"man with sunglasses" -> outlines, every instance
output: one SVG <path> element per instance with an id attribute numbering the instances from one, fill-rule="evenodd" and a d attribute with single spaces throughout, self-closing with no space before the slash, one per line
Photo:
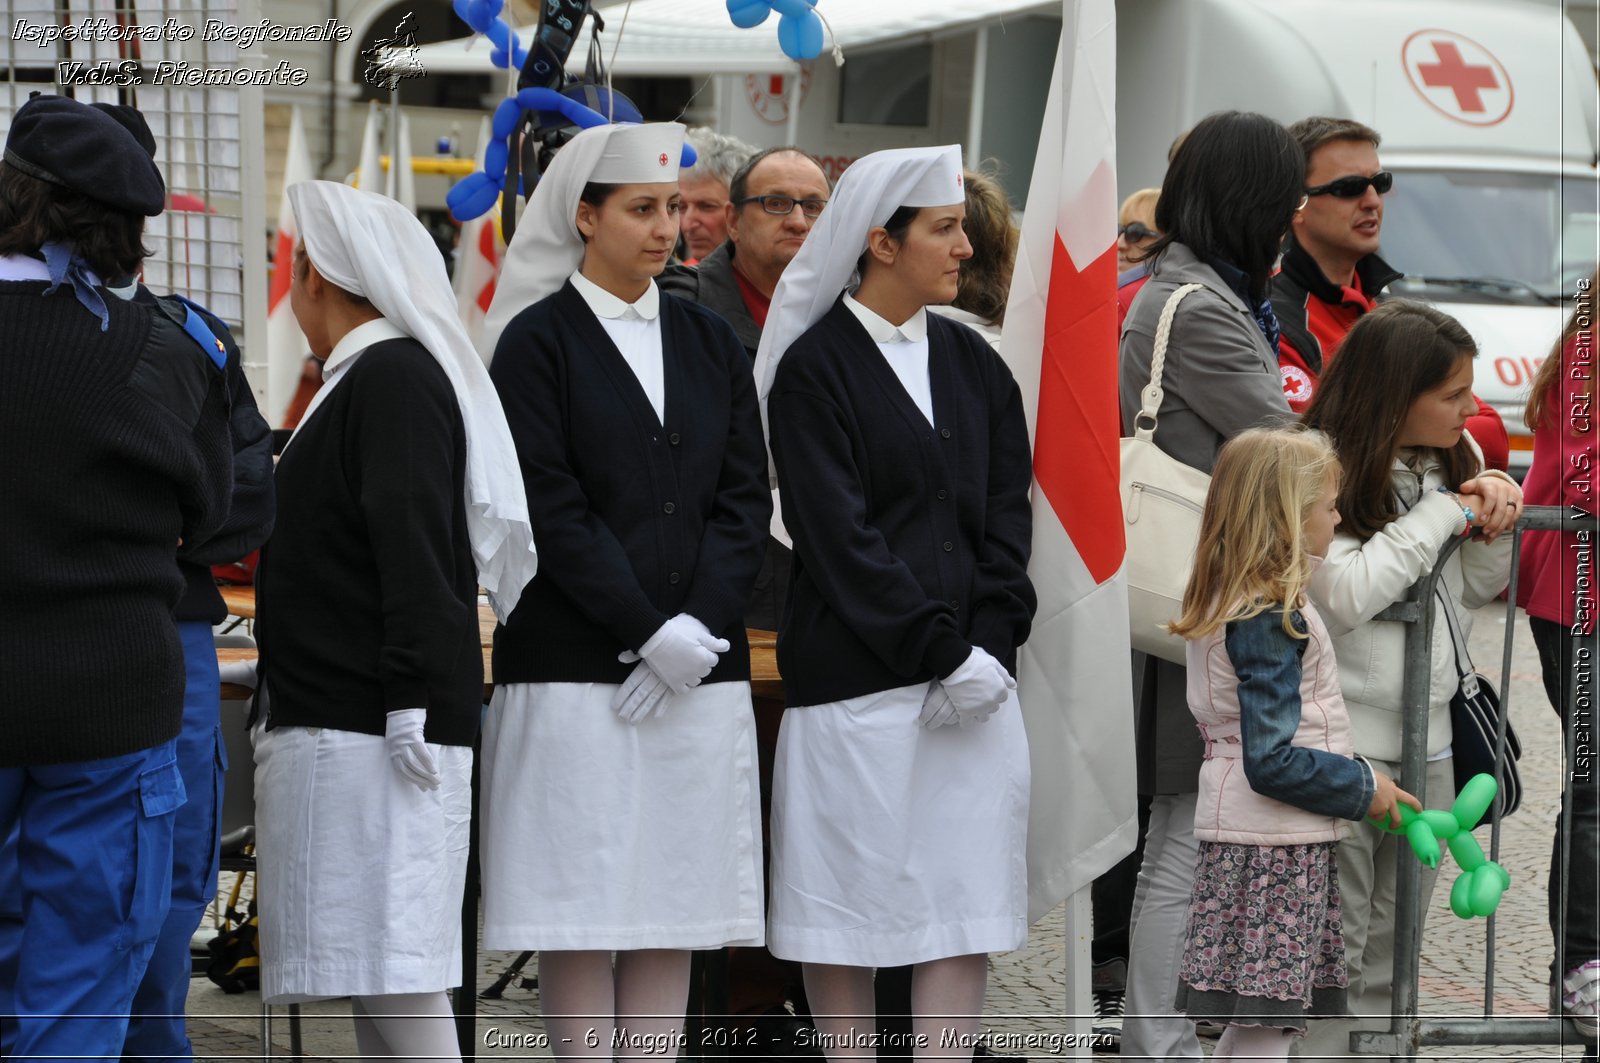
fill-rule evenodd
<path id="1" fill-rule="evenodd" d="M 1279 361 L 1286 398 L 1294 412 L 1302 412 L 1311 399 L 1316 383 L 1342 339 L 1358 318 L 1373 308 L 1383 289 L 1403 275 L 1378 255 L 1386 194 L 1393 188 L 1393 174 L 1381 168 L 1377 151 L 1381 138 L 1375 130 L 1353 120 L 1318 116 L 1303 119 L 1287 127 L 1306 155 L 1306 202 L 1295 214 L 1278 273 L 1273 277 L 1271 300 L 1281 331 Z M 1491 467 L 1506 469 L 1509 442 L 1499 415 L 1479 399 L 1479 413 L 1467 423 Z"/>

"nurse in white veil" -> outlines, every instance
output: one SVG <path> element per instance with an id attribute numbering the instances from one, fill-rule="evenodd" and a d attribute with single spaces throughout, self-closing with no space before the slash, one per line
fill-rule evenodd
<path id="1" fill-rule="evenodd" d="M 912 965 L 913 1055 L 970 1058 L 983 1003 L 987 952 L 1017 948 L 1025 940 L 1028 755 L 1011 674 L 1036 604 L 1026 571 L 1031 535 L 1029 445 L 1018 386 L 989 344 L 973 330 L 927 312 L 927 305 L 950 302 L 967 257 L 960 148 L 951 147 L 881 151 L 854 162 L 776 290 L 757 360 L 787 528 L 795 541 L 794 580 L 778 651 L 787 704 L 776 756 L 768 943 L 775 956 L 803 962 L 807 994 L 830 1060 L 872 1055 L 873 968 Z"/>
<path id="2" fill-rule="evenodd" d="M 689 950 L 762 942 L 761 843 L 748 646 L 742 620 L 763 555 L 772 505 L 750 361 L 730 325 L 709 311 L 660 292 L 655 283 L 678 236 L 681 124 L 586 129 L 563 147 L 531 196 L 487 319 L 492 371 L 517 446 L 543 562 L 520 607 L 496 632 L 494 667 L 497 687 L 485 726 L 481 799 L 486 948 L 539 951 L 542 1006 L 556 1056 L 643 1057 L 651 1045 L 672 1045 L 681 1028 L 688 990 Z"/>
<path id="3" fill-rule="evenodd" d="M 274 472 L 279 516 L 258 573 L 259 706 L 264 714 L 255 738 L 262 997 L 269 1004 L 350 996 L 359 1052 L 388 1059 L 459 1059 L 448 989 L 461 984 L 460 918 L 470 822 L 472 748 L 481 717 L 483 674 L 476 608 L 480 584 L 502 615 L 510 615 L 536 566 L 523 488 L 501 404 L 458 318 L 442 257 L 415 216 L 392 200 L 327 181 L 292 184 L 288 192 L 302 238 L 293 255 L 290 300 L 314 353 L 326 360 L 325 380 Z"/>

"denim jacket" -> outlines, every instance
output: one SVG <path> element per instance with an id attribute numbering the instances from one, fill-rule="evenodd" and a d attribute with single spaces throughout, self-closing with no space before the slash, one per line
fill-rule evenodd
<path id="1" fill-rule="evenodd" d="M 1331 640 L 1314 607 L 1308 603 L 1290 613 L 1292 624 L 1308 637 L 1295 639 L 1283 630 L 1281 608 L 1274 608 L 1188 643 L 1188 699 L 1207 749 L 1200 774 L 1195 834 L 1199 840 L 1262 845 L 1336 841 L 1350 831 L 1346 821 L 1363 819 L 1376 791 L 1371 767 L 1353 757 L 1349 719 L 1344 707 Z"/>

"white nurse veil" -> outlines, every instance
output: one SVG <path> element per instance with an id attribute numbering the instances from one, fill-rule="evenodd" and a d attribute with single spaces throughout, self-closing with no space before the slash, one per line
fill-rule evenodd
<path id="1" fill-rule="evenodd" d="M 790 345 L 826 313 L 849 284 L 871 229 L 885 224 L 897 208 L 945 206 L 964 202 L 960 145 L 883 150 L 863 157 L 850 164 L 838 181 L 825 209 L 810 231 L 796 257 L 785 268 L 774 292 L 753 368 L 765 427 L 766 405 L 778 364 Z"/>
<path id="2" fill-rule="evenodd" d="M 469 536 L 478 578 L 500 620 L 507 620 L 538 567 L 521 471 L 499 397 L 460 320 L 453 291 L 436 243 L 413 214 L 394 200 L 330 181 L 307 181 L 290 185 L 288 194 L 307 255 L 320 274 L 339 287 L 367 299 L 382 316 L 429 351 L 451 382 L 465 427 L 467 464 L 464 493 Z"/>

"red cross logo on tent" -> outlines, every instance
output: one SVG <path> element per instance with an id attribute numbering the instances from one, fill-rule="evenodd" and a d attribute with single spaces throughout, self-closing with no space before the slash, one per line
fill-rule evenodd
<path id="1" fill-rule="evenodd" d="M 1473 40 L 1449 30 L 1421 30 L 1408 37 L 1403 47 L 1402 59 L 1412 86 L 1431 107 L 1455 121 L 1482 126 L 1497 124 L 1509 115 L 1514 95 L 1508 72 L 1493 54 Z"/>

